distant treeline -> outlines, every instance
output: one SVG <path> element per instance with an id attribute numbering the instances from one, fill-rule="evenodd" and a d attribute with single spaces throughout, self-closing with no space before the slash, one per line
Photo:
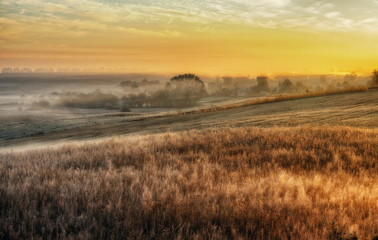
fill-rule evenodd
<path id="1" fill-rule="evenodd" d="M 208 95 L 203 81 L 197 76 L 193 74 L 186 74 L 173 77 L 170 82 L 167 83 L 163 89 L 160 89 L 148 95 L 144 93 L 136 94 L 130 94 L 121 98 L 111 93 L 104 93 L 100 90 L 95 90 L 94 92 L 88 93 L 67 92 L 63 93 L 53 92 L 52 95 L 59 97 L 58 104 L 60 106 L 74 108 L 86 108 L 90 109 L 94 108 L 119 109 L 122 111 L 130 111 L 129 108 L 152 107 L 177 108 L 195 106 L 200 98 Z M 135 85 L 140 84 L 148 85 L 161 83 L 157 80 L 151 81 L 145 79 L 140 82 L 131 81 L 127 80 L 120 83 L 121 86 L 126 86 L 135 87 Z M 40 106 L 41 103 L 34 104 Z M 42 103 L 46 106 L 45 102 Z"/>
<path id="2" fill-rule="evenodd" d="M 156 85 L 160 84 L 160 81 L 158 80 L 151 80 L 143 79 L 143 80 L 139 82 L 137 81 L 126 80 L 121 82 L 120 85 L 121 87 L 125 87 L 138 88 L 139 86 L 143 86 Z"/>
<path id="3" fill-rule="evenodd" d="M 108 93 L 104 93 L 100 90 L 96 90 L 91 93 L 82 93 L 68 92 L 61 95 L 59 100 L 58 105 L 66 107 L 79 108 L 84 108 L 91 109 L 98 108 L 115 109 L 119 109 L 120 106 L 118 97 L 112 94 Z"/>
<path id="4" fill-rule="evenodd" d="M 369 86 L 374 87 L 378 86 L 378 69 L 371 74 L 371 80 L 362 84 L 357 81 L 357 74 L 349 74 L 345 76 L 344 80 L 336 82 L 327 80 L 326 77 L 321 77 L 318 84 L 307 85 L 300 81 L 294 82 L 287 78 L 278 82 L 270 79 L 266 76 L 259 76 L 255 79 L 243 78 L 234 79 L 230 77 L 224 77 L 222 82 L 218 82 L 215 90 L 209 95 L 207 85 L 197 76 L 191 73 L 178 75 L 173 77 L 161 88 L 149 93 L 130 94 L 126 96 L 120 97 L 110 93 L 103 93 L 100 89 L 90 93 L 67 92 L 63 93 L 53 92 L 52 95 L 60 97 L 56 105 L 60 106 L 74 108 L 102 108 L 115 110 L 128 111 L 132 108 L 152 107 L 171 108 L 191 107 L 196 105 L 201 98 L 208 96 L 223 96 L 227 97 L 250 96 L 272 96 L 284 94 L 302 94 L 327 92 L 331 92 L 353 88 L 357 86 Z M 158 85 L 161 81 L 144 79 L 140 82 L 127 80 L 120 83 L 120 86 L 125 87 L 137 88 L 141 85 Z M 43 108 L 52 105 L 46 100 L 41 100 L 32 104 L 32 108 Z"/>
<path id="5" fill-rule="evenodd" d="M 220 78 L 215 82 L 209 83 L 209 87 L 213 90 L 211 95 L 218 96 L 236 97 L 239 96 L 252 96 L 274 94 L 298 94 L 315 92 L 333 91 L 347 89 L 352 87 L 373 86 L 378 86 L 378 70 L 375 70 L 371 76 L 371 80 L 369 80 L 365 77 L 358 77 L 356 73 L 352 73 L 345 75 L 343 79 L 336 79 L 332 80 L 328 79 L 326 75 L 322 75 L 317 79 L 312 78 L 312 79 L 303 81 L 296 79 L 295 81 L 291 79 L 287 78 L 279 81 L 271 79 L 267 76 L 262 75 L 255 78 L 241 77 L 224 77 Z"/>

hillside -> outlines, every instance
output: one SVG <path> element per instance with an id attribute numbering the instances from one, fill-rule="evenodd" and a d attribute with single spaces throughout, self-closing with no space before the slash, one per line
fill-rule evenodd
<path id="1" fill-rule="evenodd" d="M 341 94 L 214 110 L 183 112 L 161 116 L 139 117 L 132 120 L 126 117 L 113 123 L 78 128 L 44 134 L 38 136 L 1 141 L 0 166 L 0 239 L 30 238 L 75 239 L 107 238 L 112 239 L 341 239 L 372 239 L 378 232 L 376 221 L 378 217 L 377 167 L 378 155 L 378 91 Z M 28 145 L 33 151 L 12 151 L 19 149 L 28 150 Z"/>
<path id="2" fill-rule="evenodd" d="M 35 136 L 5 140 L 0 140 L 0 149 L 4 150 L 27 144 L 35 144 L 74 141 L 90 140 L 107 137 L 131 134 L 144 134 L 157 133 L 169 131 L 173 132 L 192 129 L 203 129 L 211 127 L 237 127 L 250 126 L 263 127 L 286 126 L 294 126 L 309 125 L 314 126 L 321 125 L 344 126 L 370 128 L 374 128 L 378 127 L 378 91 L 368 91 L 370 92 L 348 93 L 292 100 L 225 109 L 226 110 L 169 114 L 164 116 L 136 117 L 132 119 L 118 115 L 115 122 L 75 128 L 54 132 L 49 132 Z M 110 118 L 114 118 L 114 115 L 104 116 Z"/>

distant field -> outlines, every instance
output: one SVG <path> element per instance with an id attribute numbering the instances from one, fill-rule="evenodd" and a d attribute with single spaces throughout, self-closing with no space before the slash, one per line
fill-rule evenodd
<path id="1" fill-rule="evenodd" d="M 41 124 L 36 136 L 11 137 L 27 133 L 27 128 L 36 131 L 36 125 L 25 123 L 21 126 L 4 127 L 2 141 L 0 138 L 0 149 L 5 150 L 29 143 L 35 144 L 46 143 L 50 144 L 61 141 L 74 141 L 89 140 L 126 134 L 142 134 L 159 133 L 169 131 L 178 131 L 194 129 L 203 129 L 211 127 L 233 127 L 254 126 L 263 127 L 308 125 L 315 126 L 323 125 L 374 128 L 378 127 L 378 91 L 368 91 L 370 92 L 348 93 L 314 97 L 302 99 L 296 99 L 278 102 L 260 104 L 214 111 L 202 112 L 188 112 L 164 114 L 120 114 L 109 114 L 95 115 L 90 118 L 76 119 L 70 119 L 69 114 L 66 118 L 62 117 L 55 123 L 50 121 L 49 124 Z M 71 124 L 67 129 L 52 126 L 60 124 Z M 12 125 L 12 120 L 8 119 L 4 124 Z M 49 116 L 44 116 L 45 121 L 49 121 Z M 86 121 L 85 126 L 81 125 L 80 121 Z"/>
<path id="2" fill-rule="evenodd" d="M 306 127 L 241 128 L 223 128 L 199 131 L 195 130 L 115 139 L 91 145 L 78 146 L 70 145 L 53 150 L 37 150 L 25 153 L 0 154 L 0 239 L 32 238 L 53 239 L 126 239 L 231 239 L 235 238 L 256 239 L 357 239 L 369 239 L 378 234 L 378 130 L 347 127 Z M 302 109 L 300 102 L 290 107 L 295 115 L 297 108 Z M 280 109 L 282 114 L 289 114 L 281 105 L 269 107 Z M 234 111 L 229 116 L 234 118 L 243 111 Z M 246 112 L 258 110 L 252 108 L 245 108 Z"/>

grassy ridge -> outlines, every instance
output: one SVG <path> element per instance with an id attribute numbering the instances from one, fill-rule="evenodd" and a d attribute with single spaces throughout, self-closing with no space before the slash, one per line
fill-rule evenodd
<path id="1" fill-rule="evenodd" d="M 43 150 L 24 153 L 0 154 L 0 239 L 27 238 L 64 238 L 85 239 L 90 238 L 137 239 L 156 238 L 160 239 L 181 238 L 220 239 L 239 238 L 268 239 L 352 239 L 356 236 L 363 239 L 371 239 L 378 231 L 377 221 L 378 217 L 378 130 L 366 130 L 342 127 L 299 127 L 266 129 L 254 128 L 223 129 L 169 133 L 136 138 L 122 138 L 91 145 L 62 147 L 57 150 Z"/>
<path id="2" fill-rule="evenodd" d="M 226 104 L 219 106 L 207 108 L 202 108 L 198 110 L 194 111 L 187 112 L 187 113 L 194 112 L 203 112 L 216 111 L 234 108 L 255 105 L 269 103 L 279 102 L 292 100 L 309 98 L 323 96 L 341 94 L 345 93 L 349 93 L 364 92 L 369 91 L 369 87 L 352 87 L 344 89 L 331 90 L 316 92 L 305 93 L 293 94 L 287 94 L 279 95 L 271 97 L 267 97 L 255 99 L 250 100 L 238 103 Z"/>

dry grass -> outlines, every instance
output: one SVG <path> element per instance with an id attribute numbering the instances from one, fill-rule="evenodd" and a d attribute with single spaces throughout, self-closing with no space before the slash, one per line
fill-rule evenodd
<path id="1" fill-rule="evenodd" d="M 227 104 L 219 106 L 208 108 L 202 108 L 198 110 L 191 112 L 203 112 L 216 111 L 234 108 L 255 105 L 269 103 L 279 102 L 292 100 L 310 98 L 322 96 L 341 94 L 347 93 L 351 93 L 364 92 L 369 91 L 369 87 L 352 87 L 344 89 L 332 90 L 323 91 L 297 94 L 287 94 L 279 95 L 271 97 L 267 97 L 255 99 L 250 100 L 238 103 Z"/>
<path id="2" fill-rule="evenodd" d="M 24 153 L 0 154 L 0 239 L 32 238 L 115 239 L 170 239 L 174 238 L 199 239 L 227 239 L 238 238 L 261 239 L 358 239 L 371 239 L 378 231 L 378 130 L 366 130 L 342 127 L 262 128 L 219 129 L 162 134 L 136 138 L 120 138 L 92 145 L 62 147 L 57 150 L 43 150 Z"/>

